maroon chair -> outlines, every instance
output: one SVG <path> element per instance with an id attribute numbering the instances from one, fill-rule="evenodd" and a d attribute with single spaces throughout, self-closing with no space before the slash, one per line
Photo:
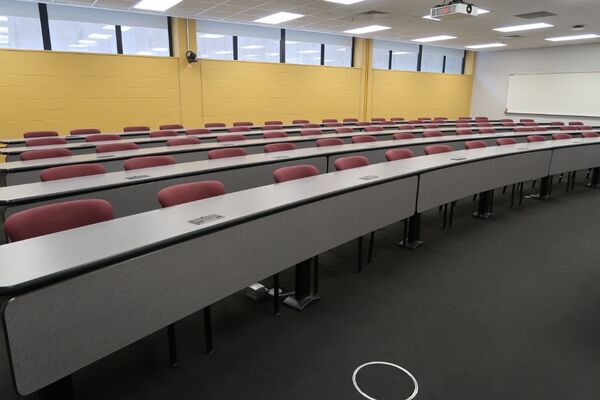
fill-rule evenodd
<path id="1" fill-rule="evenodd" d="M 514 127 L 518 126 L 518 124 L 514 122 L 503 122 L 501 123 L 503 127 Z"/>
<path id="2" fill-rule="evenodd" d="M 85 137 L 85 141 L 88 142 L 112 141 L 121 140 L 121 136 L 114 134 L 100 134 L 98 135 L 89 135 Z"/>
<path id="3" fill-rule="evenodd" d="M 502 123 L 503 122 L 509 122 L 511 123 L 515 121 L 512 119 L 508 119 L 504 118 L 506 119 L 502 119 L 498 120 Z"/>
<path id="4" fill-rule="evenodd" d="M 338 134 L 354 133 L 354 129 L 347 127 L 339 127 L 341 128 L 336 128 L 335 131 Z"/>
<path id="5" fill-rule="evenodd" d="M 315 166 L 311 165 L 296 165 L 292 166 L 282 167 L 273 172 L 273 176 L 276 183 L 281 183 L 294 180 L 315 176 L 319 174 L 319 170 Z"/>
<path id="6" fill-rule="evenodd" d="M 338 120 L 336 119 L 324 119 L 323 118 L 322 123 L 338 123 Z"/>
<path id="7" fill-rule="evenodd" d="M 600 134 L 596 133 L 598 132 L 584 132 L 580 135 L 584 138 L 593 138 L 600 137 Z"/>
<path id="8" fill-rule="evenodd" d="M 319 147 L 341 145 L 345 144 L 343 140 L 338 138 L 324 138 L 322 139 L 318 139 L 316 142 L 316 146 Z"/>
<path id="9" fill-rule="evenodd" d="M 589 126 L 581 125 L 576 128 L 582 131 L 590 130 L 594 129 L 593 127 Z"/>
<path id="10" fill-rule="evenodd" d="M 472 130 L 468 129 L 457 129 L 456 134 L 457 135 L 472 135 L 475 133 Z"/>
<path id="11" fill-rule="evenodd" d="M 264 146 L 264 152 L 267 153 L 277 152 L 284 151 L 288 151 L 297 149 L 297 146 L 293 143 L 271 143 L 273 144 L 268 144 Z"/>
<path id="12" fill-rule="evenodd" d="M 262 135 L 264 139 L 283 138 L 289 137 L 287 136 L 289 135 L 285 132 L 279 131 L 271 131 L 269 132 L 263 132 L 263 135 Z"/>
<path id="13" fill-rule="evenodd" d="M 351 143 L 357 143 L 376 142 L 377 140 L 377 138 L 373 136 L 367 135 L 358 135 L 351 138 Z"/>
<path id="14" fill-rule="evenodd" d="M 171 139 L 167 140 L 166 145 L 169 146 L 193 145 L 197 144 L 201 144 L 201 140 L 195 137 L 185 137 L 183 138 L 179 138 Z"/>
<path id="15" fill-rule="evenodd" d="M 110 220 L 113 218 L 112 207 L 108 201 L 96 199 L 84 199 L 45 205 L 18 212 L 10 216 L 5 220 L 4 227 L 7 235 L 10 242 L 15 242 L 86 226 Z"/>
<path id="16" fill-rule="evenodd" d="M 565 133 L 553 133 L 552 136 L 553 140 L 563 140 L 572 139 L 573 137 L 573 135 Z"/>
<path id="17" fill-rule="evenodd" d="M 49 181 L 67 179 L 79 177 L 103 174 L 107 171 L 105 169 L 101 164 L 77 164 L 73 165 L 70 165 L 54 167 L 42 170 L 40 173 L 40 179 L 43 181 Z"/>
<path id="18" fill-rule="evenodd" d="M 513 138 L 499 138 L 497 139 L 496 140 L 496 144 L 499 146 L 509 145 L 513 145 L 517 144 L 517 140 Z"/>
<path id="19" fill-rule="evenodd" d="M 270 120 L 272 121 L 265 121 L 264 125 L 267 126 L 275 125 L 278 126 L 282 126 L 284 122 L 280 121 Z"/>
<path id="20" fill-rule="evenodd" d="M 367 126 L 373 125 L 372 124 L 372 122 L 366 121 L 359 121 L 361 122 L 357 122 L 357 125 L 362 127 Z"/>
<path id="21" fill-rule="evenodd" d="M 328 123 L 327 123 L 322 124 L 326 127 L 330 128 L 339 127 L 343 126 L 343 123 L 335 122 L 330 122 Z"/>
<path id="22" fill-rule="evenodd" d="M 379 126 L 367 126 L 363 129 L 368 132 L 383 131 L 384 129 L 383 127 Z"/>
<path id="23" fill-rule="evenodd" d="M 478 127 L 482 127 L 491 128 L 493 125 L 491 123 L 487 122 L 477 122 L 476 125 Z"/>
<path id="24" fill-rule="evenodd" d="M 399 122 L 404 121 L 404 118 L 400 117 L 392 117 L 390 120 L 393 122 Z"/>
<path id="25" fill-rule="evenodd" d="M 234 122 L 233 125 L 235 127 L 249 127 L 254 126 L 253 122 L 247 121 L 236 121 L 238 122 Z"/>
<path id="26" fill-rule="evenodd" d="M 203 128 L 197 128 L 193 129 L 187 129 L 185 133 L 187 135 L 200 135 L 209 134 L 213 132 L 209 129 Z"/>
<path id="27" fill-rule="evenodd" d="M 65 138 L 59 137 L 43 137 L 39 138 L 29 139 L 25 140 L 25 146 L 28 147 L 42 146 L 66 144 L 67 143 Z"/>
<path id="28" fill-rule="evenodd" d="M 162 137 L 173 137 L 178 136 L 177 132 L 173 130 L 160 130 L 158 131 L 154 131 L 149 133 L 149 137 L 153 138 Z"/>
<path id="29" fill-rule="evenodd" d="M 356 118 L 344 118 L 343 121 L 345 123 L 356 123 L 360 121 Z"/>
<path id="30" fill-rule="evenodd" d="M 321 135 L 322 133 L 322 131 L 318 129 L 303 129 L 300 131 L 300 135 L 302 136 L 306 136 Z"/>
<path id="31" fill-rule="evenodd" d="M 432 119 L 429 117 L 418 117 L 418 120 L 421 121 L 429 121 Z"/>
<path id="32" fill-rule="evenodd" d="M 531 121 L 532 122 L 528 121 L 527 122 L 523 122 L 523 125 L 526 126 L 536 126 L 539 125 L 535 122 Z"/>
<path id="33" fill-rule="evenodd" d="M 54 148 L 56 149 L 33 150 L 24 152 L 19 155 L 19 159 L 22 161 L 26 161 L 33 160 L 50 158 L 65 157 L 72 156 L 71 150 L 67 149 Z"/>
<path id="34" fill-rule="evenodd" d="M 552 126 L 564 126 L 565 124 L 564 122 L 560 121 L 553 121 L 549 123 Z"/>
<path id="35" fill-rule="evenodd" d="M 397 133 L 393 135 L 393 139 L 395 140 L 414 139 L 415 137 L 416 136 L 412 133 L 404 132 L 406 133 Z"/>
<path id="36" fill-rule="evenodd" d="M 515 130 L 513 131 L 518 132 L 530 132 L 535 131 L 532 128 L 528 127 L 517 127 L 513 129 Z"/>
<path id="37" fill-rule="evenodd" d="M 403 125 L 399 125 L 397 129 L 400 130 L 413 130 L 416 128 L 412 125 L 410 124 L 407 124 Z"/>
<path id="38" fill-rule="evenodd" d="M 123 128 L 123 132 L 141 132 L 150 131 L 150 127 L 146 126 L 128 126 Z"/>
<path id="39" fill-rule="evenodd" d="M 221 122 L 214 122 L 212 123 L 205 123 L 205 128 L 219 128 L 226 127 L 226 124 Z"/>
<path id="40" fill-rule="evenodd" d="M 55 131 L 30 131 L 28 132 L 24 132 L 23 137 L 27 139 L 35 138 L 50 137 L 54 137 L 59 136 L 59 133 Z"/>
<path id="41" fill-rule="evenodd" d="M 460 123 L 456 123 L 456 127 L 459 128 L 471 128 L 471 124 L 469 123 L 462 123 L 458 122 Z"/>
<path id="42" fill-rule="evenodd" d="M 231 135 L 222 135 L 217 137 L 217 142 L 223 142 L 238 141 L 242 141 L 247 139 L 246 136 L 239 134 L 235 135 L 233 134 Z"/>
<path id="43" fill-rule="evenodd" d="M 283 129 L 283 126 L 281 125 L 267 125 L 263 127 L 263 131 L 270 130 L 279 130 Z"/>
<path id="44" fill-rule="evenodd" d="M 126 160 L 124 163 L 124 170 L 132 170 L 146 168 L 150 168 L 154 167 L 171 165 L 176 164 L 176 160 L 171 156 L 149 156 L 145 157 L 138 157 Z"/>
<path id="45" fill-rule="evenodd" d="M 547 131 L 547 128 L 545 127 L 539 126 L 535 126 L 534 128 L 533 126 L 533 131 Z"/>
<path id="46" fill-rule="evenodd" d="M 443 122 L 448 120 L 448 118 L 446 117 L 434 117 L 434 121 Z"/>
<path id="47" fill-rule="evenodd" d="M 208 151 L 207 155 L 209 160 L 217 159 L 242 156 L 248 155 L 247 154 L 246 150 L 242 148 L 226 148 L 224 149 L 216 149 Z"/>
<path id="48" fill-rule="evenodd" d="M 424 138 L 435 137 L 439 137 L 443 136 L 442 132 L 440 131 L 432 130 L 434 131 L 425 131 L 423 132 L 423 136 Z"/>
<path id="49" fill-rule="evenodd" d="M 476 118 L 475 116 L 475 121 L 488 121 L 489 119 L 488 117 L 482 116 L 477 116 Z"/>
<path id="50" fill-rule="evenodd" d="M 161 125 L 159 126 L 159 130 L 179 130 L 184 129 L 183 125 L 179 124 L 164 124 L 166 125 Z"/>
<path id="51" fill-rule="evenodd" d="M 584 125 L 584 123 L 579 121 L 573 121 L 569 122 L 569 125 L 572 126 L 579 126 Z"/>
<path id="52" fill-rule="evenodd" d="M 481 128 L 483 129 L 479 129 L 479 133 L 482 134 L 495 134 L 496 132 L 496 130 L 492 128 Z"/>
<path id="53" fill-rule="evenodd" d="M 319 124 L 307 123 L 302 125 L 302 128 L 306 129 L 310 129 L 319 128 L 322 126 Z"/>
<path id="54" fill-rule="evenodd" d="M 416 119 L 418 120 L 411 120 L 407 123 L 414 125 L 423 125 L 423 121 Z"/>
<path id="55" fill-rule="evenodd" d="M 477 140 L 473 140 L 475 141 L 469 141 L 465 142 L 465 149 L 475 149 L 488 147 L 485 141 Z"/>
<path id="56" fill-rule="evenodd" d="M 98 129 L 94 128 L 85 128 L 81 129 L 76 129 L 70 130 L 69 134 L 72 135 L 76 135 L 81 136 L 95 134 L 99 134 L 102 132 Z"/>
<path id="57" fill-rule="evenodd" d="M 443 153 L 450 152 L 452 151 L 452 147 L 448 145 L 440 144 L 436 145 L 434 145 L 426 146 L 424 150 L 425 155 L 430 155 Z"/>
<path id="58" fill-rule="evenodd" d="M 524 118 L 526 119 L 520 119 L 521 124 L 522 123 L 531 122 L 535 122 L 535 120 L 533 119 L 528 119 Z"/>
<path id="59" fill-rule="evenodd" d="M 576 126 L 566 125 L 568 126 L 558 126 L 559 130 L 566 131 L 573 131 L 578 130 L 578 127 Z"/>
<path id="60" fill-rule="evenodd" d="M 294 125 L 299 125 L 311 123 L 310 122 L 309 120 L 301 119 L 295 119 L 297 120 L 293 120 L 292 123 Z"/>
<path id="61" fill-rule="evenodd" d="M 439 128 L 439 125 L 438 124 L 434 124 L 428 123 L 429 124 L 424 124 L 423 127 L 425 129 L 435 129 Z"/>
<path id="62" fill-rule="evenodd" d="M 387 160 L 390 161 L 395 161 L 414 157 L 414 154 L 412 150 L 408 149 L 393 149 L 386 151 L 385 155 Z"/>
<path id="63" fill-rule="evenodd" d="M 374 117 L 376 118 L 371 118 L 371 121 L 374 122 L 386 122 L 386 118 L 380 117 Z"/>
<path id="64" fill-rule="evenodd" d="M 462 121 L 469 121 L 473 118 L 470 117 L 462 116 L 457 118 L 459 119 L 457 120 Z"/>
<path id="65" fill-rule="evenodd" d="M 236 126 L 238 127 L 234 127 L 228 128 L 228 132 L 234 133 L 239 132 L 250 132 L 251 130 L 251 128 L 247 126 Z"/>
<path id="66" fill-rule="evenodd" d="M 529 135 L 531 136 L 527 136 L 527 142 L 539 142 L 546 141 L 546 139 L 544 136 L 540 135 Z"/>
<path id="67" fill-rule="evenodd" d="M 102 153 L 122 151 L 135 150 L 139 149 L 139 146 L 135 143 L 112 143 L 110 144 L 105 144 L 97 145 L 95 148 L 96 153 Z"/>

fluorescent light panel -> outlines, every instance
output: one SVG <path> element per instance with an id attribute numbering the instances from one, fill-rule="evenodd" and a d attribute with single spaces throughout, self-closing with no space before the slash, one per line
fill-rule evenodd
<path id="1" fill-rule="evenodd" d="M 90 39 L 100 39 L 102 40 L 109 39 L 113 36 L 108 34 L 107 34 L 91 33 L 93 34 L 89 34 L 88 37 Z"/>
<path id="2" fill-rule="evenodd" d="M 547 38 L 544 40 L 548 41 L 557 42 L 566 41 L 581 40 L 599 38 L 600 36 L 600 35 L 594 34 L 582 34 L 580 35 L 576 35 L 559 37 Z"/>
<path id="3" fill-rule="evenodd" d="M 0 16 L 0 22 L 6 22 L 8 21 L 8 17 L 6 16 Z"/>
<path id="4" fill-rule="evenodd" d="M 8 27 L 0 27 L 0 33 L 8 33 Z"/>
<path id="5" fill-rule="evenodd" d="M 279 12 L 274 14 L 261 18 L 255 20 L 254 22 L 260 23 L 271 24 L 278 24 L 304 17 L 304 15 L 300 14 L 284 12 Z"/>
<path id="6" fill-rule="evenodd" d="M 395 52 L 392 52 L 392 55 L 402 55 L 415 54 L 413 53 L 403 51 L 399 51 Z"/>
<path id="7" fill-rule="evenodd" d="M 412 40 L 412 41 L 422 43 L 423 43 L 448 40 L 455 39 L 457 38 L 455 36 L 445 35 L 440 35 L 438 36 L 437 36 L 422 38 Z"/>
<path id="8" fill-rule="evenodd" d="M 369 25 L 371 26 L 367 26 L 344 31 L 345 33 L 354 34 L 358 34 L 356 35 L 386 30 L 391 29 L 390 27 L 378 25 Z"/>
<path id="9" fill-rule="evenodd" d="M 214 39 L 223 38 L 224 36 L 225 35 L 215 34 L 205 33 L 207 34 L 203 34 L 199 35 L 199 37 L 204 38 L 210 39 Z"/>
<path id="10" fill-rule="evenodd" d="M 246 45 L 248 46 L 243 46 L 240 48 L 250 50 L 256 49 L 260 49 L 265 47 L 266 46 L 258 45 Z"/>
<path id="11" fill-rule="evenodd" d="M 508 45 L 501 43 L 490 43 L 488 44 L 483 44 L 475 45 L 465 46 L 465 48 L 470 49 L 478 49 L 493 48 L 504 47 Z"/>
<path id="12" fill-rule="evenodd" d="M 324 0 L 327 2 L 337 3 L 338 4 L 349 5 L 353 4 L 358 3 L 365 0 Z"/>
<path id="13" fill-rule="evenodd" d="M 531 23 L 533 24 L 529 24 L 512 26 L 497 28 L 493 29 L 493 30 L 505 33 L 515 32 L 528 30 L 532 30 L 552 27 L 555 26 L 547 23 Z"/>
<path id="14" fill-rule="evenodd" d="M 183 0 L 142 0 L 132 8 L 139 9 L 157 11 L 163 12 L 169 9 L 182 1 Z"/>

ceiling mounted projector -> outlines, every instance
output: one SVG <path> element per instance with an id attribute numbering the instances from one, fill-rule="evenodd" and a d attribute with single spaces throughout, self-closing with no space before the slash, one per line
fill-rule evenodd
<path id="1" fill-rule="evenodd" d="M 478 8 L 472 4 L 459 0 L 454 0 L 445 4 L 439 5 L 432 8 L 430 14 L 431 18 L 439 18 L 450 19 L 461 18 L 467 16 L 478 16 Z"/>

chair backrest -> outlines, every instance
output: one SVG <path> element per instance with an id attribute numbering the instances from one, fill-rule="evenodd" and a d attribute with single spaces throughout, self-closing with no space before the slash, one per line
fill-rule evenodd
<path id="1" fill-rule="evenodd" d="M 292 121 L 292 124 L 296 125 L 303 124 L 307 124 L 311 122 L 309 120 L 301 119 L 297 119 Z"/>
<path id="2" fill-rule="evenodd" d="M 330 118 L 332 119 L 323 119 L 322 122 L 325 123 L 336 123 L 339 121 L 336 119 Z"/>
<path id="3" fill-rule="evenodd" d="M 544 136 L 540 135 L 529 135 L 531 136 L 527 136 L 527 142 L 537 142 L 546 141 L 546 139 Z"/>
<path id="4" fill-rule="evenodd" d="M 423 123 L 423 121 L 416 119 L 418 120 L 411 120 L 408 122 L 409 124 L 418 125 L 422 125 Z"/>
<path id="5" fill-rule="evenodd" d="M 113 218 L 112 207 L 108 201 L 96 199 L 84 199 L 45 205 L 18 212 L 8 217 L 4 224 L 6 233 L 11 242 L 15 242 L 45 235 L 68 230 L 110 220 Z"/>
<path id="6" fill-rule="evenodd" d="M 424 150 L 425 155 L 430 155 L 442 153 L 451 152 L 452 151 L 452 147 L 448 145 L 438 144 L 439 145 L 434 145 L 426 146 Z"/>
<path id="7" fill-rule="evenodd" d="M 78 177 L 88 176 L 102 174 L 106 172 L 105 168 L 100 164 L 77 164 L 73 165 L 59 166 L 42 170 L 40 173 L 40 179 L 43 181 L 49 181 L 73 178 Z"/>
<path id="8" fill-rule="evenodd" d="M 208 154 L 208 159 L 216 159 L 227 158 L 232 157 L 243 156 L 247 155 L 247 151 L 242 148 L 226 148 L 224 149 L 216 149 L 208 151 L 207 156 Z"/>
<path id="9" fill-rule="evenodd" d="M 52 158 L 72 156 L 71 150 L 67 149 L 62 149 L 51 149 L 35 150 L 24 152 L 19 155 L 19 159 L 22 161 L 36 160 L 39 159 Z"/>
<path id="10" fill-rule="evenodd" d="M 341 145 L 345 144 L 343 140 L 339 138 L 324 138 L 322 139 L 318 139 L 316 142 L 316 146 L 319 147 Z"/>
<path id="11" fill-rule="evenodd" d="M 360 126 L 367 126 L 372 125 L 372 122 L 368 121 L 361 121 L 357 122 L 357 125 Z"/>
<path id="12" fill-rule="evenodd" d="M 375 117 L 370 119 L 372 120 L 370 121 L 375 122 L 381 122 L 386 121 L 386 118 L 380 117 Z"/>
<path id="13" fill-rule="evenodd" d="M 263 127 L 263 131 L 266 130 L 279 130 L 283 129 L 283 126 L 281 125 L 266 125 Z"/>
<path id="14" fill-rule="evenodd" d="M 469 121 L 473 118 L 466 116 L 460 116 L 462 117 L 458 117 L 458 120 L 466 121 L 465 120 Z"/>
<path id="15" fill-rule="evenodd" d="M 359 121 L 357 118 L 345 118 L 344 117 L 343 122 L 351 123 L 355 123 Z"/>
<path id="16" fill-rule="evenodd" d="M 507 127 L 514 127 L 518 125 L 517 123 L 513 122 L 501 122 L 502 126 Z"/>
<path id="17" fill-rule="evenodd" d="M 457 129 L 456 134 L 457 135 L 470 135 L 474 134 L 472 130 L 468 129 Z"/>
<path id="18" fill-rule="evenodd" d="M 569 125 L 573 126 L 577 126 L 584 125 L 583 122 L 577 121 L 573 121 L 569 122 Z"/>
<path id="19" fill-rule="evenodd" d="M 269 132 L 263 132 L 263 135 L 262 135 L 264 139 L 281 138 L 289 137 L 287 136 L 289 135 L 285 132 L 279 131 L 271 131 Z"/>
<path id="20" fill-rule="evenodd" d="M 351 138 L 351 143 L 358 143 L 375 142 L 377 141 L 376 137 L 368 135 L 358 135 Z"/>
<path id="21" fill-rule="evenodd" d="M 521 124 L 522 123 L 535 122 L 535 120 L 534 119 L 530 119 L 524 118 L 525 119 L 520 119 Z"/>
<path id="22" fill-rule="evenodd" d="M 439 128 L 439 125 L 438 124 L 434 124 L 428 123 L 423 125 L 423 128 L 428 129 L 435 129 Z"/>
<path id="23" fill-rule="evenodd" d="M 524 124 L 522 125 L 527 126 L 537 126 L 538 124 L 536 122 L 532 121 L 527 121 L 522 123 Z"/>
<path id="24" fill-rule="evenodd" d="M 584 132 L 580 135 L 584 138 L 591 138 L 600 137 L 600 134 L 596 133 L 598 132 Z"/>
<path id="25" fill-rule="evenodd" d="M 238 132 L 247 132 L 251 131 L 251 128 L 248 126 L 236 126 L 234 127 L 228 128 L 228 131 L 233 133 Z"/>
<path id="26" fill-rule="evenodd" d="M 430 137 L 439 137 L 443 136 L 442 133 L 442 132 L 434 130 L 432 131 L 424 131 L 423 133 L 423 137 L 427 138 Z"/>
<path id="27" fill-rule="evenodd" d="M 61 137 L 40 137 L 42 138 L 26 139 L 25 142 L 26 147 L 44 146 L 49 145 L 53 145 L 66 144 L 66 139 Z"/>
<path id="28" fill-rule="evenodd" d="M 298 147 L 293 143 L 271 143 L 273 144 L 268 144 L 264 146 L 264 152 L 267 153 L 277 152 L 284 151 L 294 150 Z"/>
<path id="29" fill-rule="evenodd" d="M 235 127 L 249 127 L 254 125 L 253 122 L 249 121 L 236 121 L 238 122 L 234 122 L 233 125 Z"/>
<path id="30" fill-rule="evenodd" d="M 84 135 L 99 134 L 102 132 L 98 129 L 94 128 L 84 128 L 80 129 L 74 129 L 70 130 L 69 134 L 72 135 Z"/>
<path id="31" fill-rule="evenodd" d="M 551 137 L 555 140 L 561 140 L 572 139 L 573 137 L 573 135 L 565 133 L 554 133 Z"/>
<path id="32" fill-rule="evenodd" d="M 176 160 L 171 156 L 149 156 L 145 157 L 138 157 L 126 160 L 124 163 L 124 170 L 132 170 L 144 168 L 148 168 L 162 166 L 171 165 L 176 164 Z"/>
<path id="33" fill-rule="evenodd" d="M 162 207 L 169 207 L 200 200 L 225 194 L 225 189 L 223 184 L 218 181 L 204 181 L 202 182 L 195 182 L 179 184 L 167 187 L 158 192 L 158 200 Z"/>
<path id="34" fill-rule="evenodd" d="M 477 121 L 488 121 L 489 119 L 488 117 L 484 116 L 476 116 L 475 119 Z"/>
<path id="35" fill-rule="evenodd" d="M 31 131 L 23 133 L 23 137 L 27 139 L 31 138 L 54 137 L 59 136 L 59 133 L 55 131 Z"/>
<path id="36" fill-rule="evenodd" d="M 496 144 L 499 146 L 508 145 L 512 145 L 517 144 L 517 140 L 513 138 L 499 138 L 497 139 L 496 140 Z"/>
<path id="37" fill-rule="evenodd" d="M 177 132 L 173 130 L 161 130 L 157 131 L 153 131 L 149 133 L 149 135 L 151 138 L 162 137 L 171 137 L 178 136 Z"/>
<path id="38" fill-rule="evenodd" d="M 493 125 L 491 123 L 487 122 L 477 122 L 476 125 L 478 127 L 492 127 Z"/>
<path id="39" fill-rule="evenodd" d="M 576 126 L 566 125 L 568 126 L 558 126 L 559 130 L 568 131 L 573 131 L 578 130 L 578 127 Z"/>
<path id="40" fill-rule="evenodd" d="M 139 149 L 139 146 L 135 143 L 126 142 L 128 143 L 119 143 L 101 144 L 96 146 L 95 149 L 96 153 L 103 153 L 120 151 L 135 150 Z"/>
<path id="41" fill-rule="evenodd" d="M 264 125 L 266 126 L 275 125 L 282 126 L 283 124 L 283 122 L 281 121 L 272 120 L 270 121 L 265 121 Z"/>
<path id="42" fill-rule="evenodd" d="M 404 125 L 400 125 L 396 128 L 399 130 L 413 130 L 416 128 L 413 125 L 409 124 L 402 124 Z"/>
<path id="43" fill-rule="evenodd" d="M 565 124 L 564 122 L 560 121 L 553 121 L 549 123 L 552 126 L 564 126 Z"/>
<path id="44" fill-rule="evenodd" d="M 492 128 L 481 128 L 483 129 L 479 129 L 479 133 L 482 134 L 492 134 L 496 133 L 496 130 Z"/>
<path id="45" fill-rule="evenodd" d="M 470 123 L 456 123 L 456 127 L 459 128 L 469 128 L 471 127 Z"/>
<path id="46" fill-rule="evenodd" d="M 226 127 L 226 124 L 221 122 L 213 122 L 211 123 L 205 123 L 205 128 L 217 128 Z"/>
<path id="47" fill-rule="evenodd" d="M 379 126 L 367 126 L 363 129 L 366 131 L 382 131 L 384 130 L 383 127 Z"/>
<path id="48" fill-rule="evenodd" d="M 536 131 L 547 131 L 547 128 L 546 127 L 538 126 L 534 126 L 536 127 L 532 127 L 533 129 L 531 130 Z"/>
<path id="49" fill-rule="evenodd" d="M 298 179 L 300 179 L 318 175 L 319 171 L 315 166 L 307 164 L 308 165 L 299 165 L 284 167 L 278 169 L 273 172 L 273 176 L 276 183 L 280 183 Z"/>
<path id="50" fill-rule="evenodd" d="M 239 134 L 233 134 L 229 135 L 222 135 L 217 137 L 217 142 L 224 142 L 237 141 L 241 141 L 246 140 L 246 136 Z"/>
<path id="51" fill-rule="evenodd" d="M 164 124 L 166 125 L 161 125 L 159 126 L 159 130 L 175 130 L 184 129 L 183 125 L 179 124 Z"/>
<path id="52" fill-rule="evenodd" d="M 115 134 L 98 134 L 96 135 L 89 135 L 85 137 L 85 141 L 88 142 L 93 142 L 110 141 L 119 140 L 123 139 L 119 135 Z"/>
<path id="53" fill-rule="evenodd" d="M 469 141 L 465 142 L 465 149 L 472 149 L 483 148 L 487 147 L 487 145 L 485 141 L 477 140 L 472 140 L 474 141 Z"/>
<path id="54" fill-rule="evenodd" d="M 370 164 L 369 160 L 363 156 L 350 156 L 346 157 L 338 158 L 334 163 L 336 170 L 338 171 L 356 168 L 367 166 Z"/>
<path id="55" fill-rule="evenodd" d="M 438 121 L 440 122 L 448 120 L 448 118 L 446 117 L 434 117 L 434 121 Z"/>
<path id="56" fill-rule="evenodd" d="M 501 119 L 498 121 L 503 122 L 514 122 L 514 120 L 512 119 L 504 118 L 506 119 Z"/>
<path id="57" fill-rule="evenodd" d="M 581 126 L 577 126 L 577 129 L 583 131 L 587 130 L 591 130 L 594 128 L 591 126 L 579 125 Z"/>
<path id="58" fill-rule="evenodd" d="M 338 134 L 352 133 L 355 131 L 351 128 L 347 127 L 340 127 L 335 129 L 335 132 Z"/>
<path id="59" fill-rule="evenodd" d="M 392 117 L 390 120 L 393 122 L 397 122 L 404 121 L 404 118 L 400 117 Z"/>
<path id="60" fill-rule="evenodd" d="M 514 130 L 516 132 L 530 132 L 534 130 L 530 127 L 515 127 Z"/>
<path id="61" fill-rule="evenodd" d="M 146 126 L 126 126 L 128 127 L 124 127 L 123 130 L 125 132 L 141 132 L 150 131 L 150 127 Z"/>
<path id="62" fill-rule="evenodd" d="M 329 128 L 335 127 L 339 127 L 343 126 L 343 123 L 335 122 L 329 122 L 322 124 L 326 127 L 331 127 Z"/>
<path id="63" fill-rule="evenodd" d="M 414 154 L 412 150 L 408 149 L 393 149 L 386 151 L 385 155 L 387 160 L 390 161 L 395 161 L 414 157 Z"/>
<path id="64" fill-rule="evenodd" d="M 429 121 L 432 119 L 429 117 L 418 117 L 418 120 L 421 121 Z"/>
<path id="65" fill-rule="evenodd" d="M 322 131 L 318 129 L 303 129 L 300 131 L 300 135 L 303 136 L 321 135 L 322 133 Z"/>
<path id="66" fill-rule="evenodd" d="M 209 129 L 203 128 L 197 128 L 193 129 L 187 129 L 185 133 L 187 135 L 198 135 L 209 134 L 213 132 Z"/>
<path id="67" fill-rule="evenodd" d="M 166 145 L 169 146 L 192 145 L 197 144 L 201 144 L 201 140 L 195 137 L 185 137 L 181 138 L 176 138 L 167 140 Z"/>
<path id="68" fill-rule="evenodd" d="M 320 124 L 308 123 L 302 125 L 302 128 L 309 129 L 320 128 L 321 126 Z"/>
<path id="69" fill-rule="evenodd" d="M 407 132 L 403 133 L 397 133 L 393 135 L 393 139 L 396 140 L 410 139 L 414 139 L 415 137 L 416 136 L 412 133 Z"/>

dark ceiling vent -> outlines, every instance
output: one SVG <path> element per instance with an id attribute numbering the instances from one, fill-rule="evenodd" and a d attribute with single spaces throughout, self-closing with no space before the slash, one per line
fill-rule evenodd
<path id="1" fill-rule="evenodd" d="M 391 14 L 388 12 L 375 10 L 372 10 L 357 14 L 357 16 L 371 16 L 386 15 Z"/>
<path id="2" fill-rule="evenodd" d="M 548 17 L 556 16 L 557 14 L 552 13 L 545 11 L 537 11 L 539 12 L 534 12 L 516 15 L 514 16 L 516 17 L 529 20 Z"/>

